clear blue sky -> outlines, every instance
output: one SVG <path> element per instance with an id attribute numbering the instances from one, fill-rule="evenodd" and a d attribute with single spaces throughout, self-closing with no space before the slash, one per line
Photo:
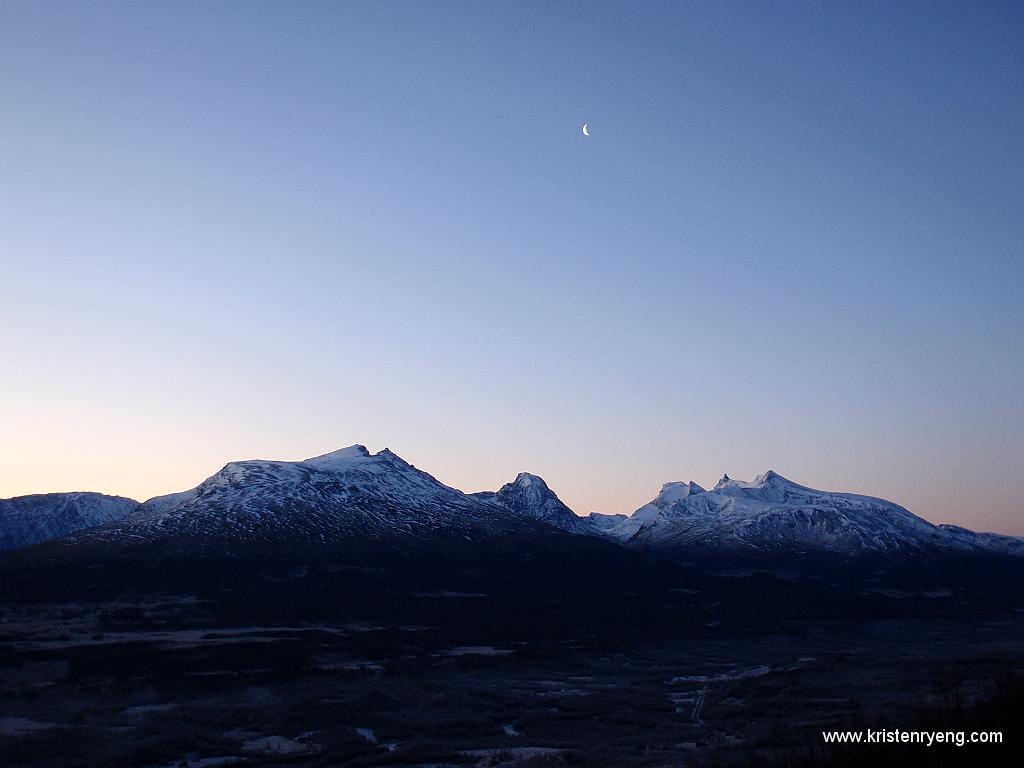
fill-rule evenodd
<path id="1" fill-rule="evenodd" d="M 356 442 L 392 450 L 467 491 L 496 487 L 524 469 L 541 474 L 578 513 L 632 511 L 671 479 L 713 484 L 724 471 L 741 479 L 771 468 L 803 484 L 886 496 L 933 520 L 1024 535 L 1024 89 L 1024 6 L 1019 3 L 230 3 L 56 3 L 3 1 L 0 17 L 0 496 L 76 488 L 144 496 L 191 487 L 232 458 L 300 458 Z"/>

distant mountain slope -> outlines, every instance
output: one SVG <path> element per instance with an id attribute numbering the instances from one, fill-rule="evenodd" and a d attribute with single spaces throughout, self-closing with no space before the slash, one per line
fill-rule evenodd
<path id="1" fill-rule="evenodd" d="M 1024 554 L 1024 543 L 1011 537 L 975 534 L 964 529 L 933 525 L 894 503 L 867 496 L 823 491 L 801 486 L 771 471 L 751 482 L 735 481 L 726 476 L 709 492 L 694 483 L 667 483 L 658 496 L 631 516 L 613 521 L 603 518 L 596 521 L 604 535 L 638 549 L 707 548 L 756 551 L 778 550 L 847 553 L 908 553 L 936 549 Z"/>
<path id="2" fill-rule="evenodd" d="M 1024 538 L 985 532 L 977 532 L 958 526 L 943 523 L 940 528 L 950 533 L 964 546 L 976 550 L 1019 556 L 1024 556 Z"/>
<path id="3" fill-rule="evenodd" d="M 51 540 L 80 530 L 120 520 L 139 507 L 139 503 L 131 499 L 88 492 L 72 492 L 30 495 L 0 500 L 0 550 L 12 549 Z"/>

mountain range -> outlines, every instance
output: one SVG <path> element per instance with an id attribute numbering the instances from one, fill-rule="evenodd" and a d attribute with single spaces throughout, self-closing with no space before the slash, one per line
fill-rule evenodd
<path id="1" fill-rule="evenodd" d="M 667 482 L 656 498 L 629 516 L 591 515 L 592 524 L 604 535 L 637 549 L 664 550 L 693 548 L 810 551 L 842 553 L 870 552 L 895 554 L 942 550 L 999 552 L 1005 554 L 1024 554 L 1021 538 L 988 533 L 980 534 L 958 526 L 935 525 L 894 503 L 870 496 L 823 491 L 799 485 L 770 470 L 750 482 L 734 480 L 726 474 L 710 492 L 693 482 Z"/>
<path id="2" fill-rule="evenodd" d="M 282 543 L 324 544 L 360 541 L 471 541 L 503 534 L 551 530 L 610 541 L 630 549 L 657 553 L 692 552 L 770 552 L 903 555 L 950 552 L 1024 556 L 1024 539 L 930 523 L 898 505 L 878 498 L 817 490 L 794 483 L 771 471 L 748 483 L 725 477 L 710 491 L 693 482 L 667 482 L 656 497 L 630 515 L 575 515 L 539 476 L 523 473 L 495 492 L 465 493 L 446 485 L 386 449 L 373 454 L 360 444 L 302 461 L 244 461 L 231 463 L 191 490 L 139 502 L 91 493 L 48 494 L 0 500 L 0 549 L 13 549 L 54 539 L 67 546 L 86 543 L 129 546 L 170 540 L 188 547 L 227 546 L 236 541 L 252 547 Z"/>

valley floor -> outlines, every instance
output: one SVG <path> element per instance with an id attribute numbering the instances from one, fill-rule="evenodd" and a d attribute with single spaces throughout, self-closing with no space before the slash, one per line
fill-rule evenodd
<path id="1" fill-rule="evenodd" d="M 5 766 L 434 766 L 563 765 L 612 766 L 751 765 L 840 765 L 845 752 L 823 750 L 821 730 L 906 726 L 942 715 L 942 723 L 970 719 L 975 706 L 1003 693 L 1024 667 L 1024 612 L 961 622 L 924 618 L 839 624 L 794 622 L 771 634 L 729 632 L 712 627 L 700 638 L 616 643 L 550 641 L 502 643 L 423 626 L 235 626 L 203 625 L 201 604 L 171 601 L 160 604 L 109 603 L 5 608 L 0 633 L 0 752 Z M 1005 745 L 931 746 L 930 764 L 995 763 L 1021 756 L 1010 732 Z M 921 748 L 901 745 L 896 755 L 907 765 L 922 756 Z"/>

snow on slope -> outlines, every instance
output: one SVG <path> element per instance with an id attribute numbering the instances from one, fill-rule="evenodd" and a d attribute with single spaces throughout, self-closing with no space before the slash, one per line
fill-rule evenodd
<path id="1" fill-rule="evenodd" d="M 941 548 L 960 550 L 992 548 L 977 540 L 970 546 L 965 537 L 931 524 L 892 502 L 867 496 L 823 491 L 801 486 L 770 471 L 751 482 L 733 480 L 726 475 L 710 492 L 693 483 L 668 483 L 656 498 L 627 518 L 605 528 L 605 535 L 638 548 L 709 547 L 771 550 L 780 549 L 852 553 L 871 551 L 889 553 Z"/>
<path id="2" fill-rule="evenodd" d="M 523 519 L 495 500 L 469 495 L 445 485 L 386 449 L 372 455 L 363 445 L 355 445 L 299 462 L 261 460 L 233 462 L 190 491 L 152 498 L 122 522 L 89 534 L 106 540 L 175 537 L 203 540 L 294 541 L 316 542 L 425 536 L 440 531 L 470 537 L 515 526 Z"/>
<path id="3" fill-rule="evenodd" d="M 12 549 L 46 541 L 84 529 L 122 519 L 139 506 L 138 502 L 127 498 L 88 492 L 73 492 L 30 495 L 0 500 L 0 550 Z"/>
<path id="4" fill-rule="evenodd" d="M 705 489 L 693 482 L 675 482 L 664 484 L 658 496 L 648 504 L 635 511 L 631 516 L 621 515 L 604 515 L 593 511 L 587 519 L 591 526 L 607 536 L 620 541 L 628 540 L 642 528 L 654 522 L 663 514 L 693 495 L 704 493 Z"/>
<path id="5" fill-rule="evenodd" d="M 623 522 L 629 520 L 630 516 L 621 513 L 613 514 L 609 514 L 592 511 L 584 520 L 588 525 L 591 531 L 603 536 L 614 539 L 621 539 L 626 538 L 616 531 Z"/>

